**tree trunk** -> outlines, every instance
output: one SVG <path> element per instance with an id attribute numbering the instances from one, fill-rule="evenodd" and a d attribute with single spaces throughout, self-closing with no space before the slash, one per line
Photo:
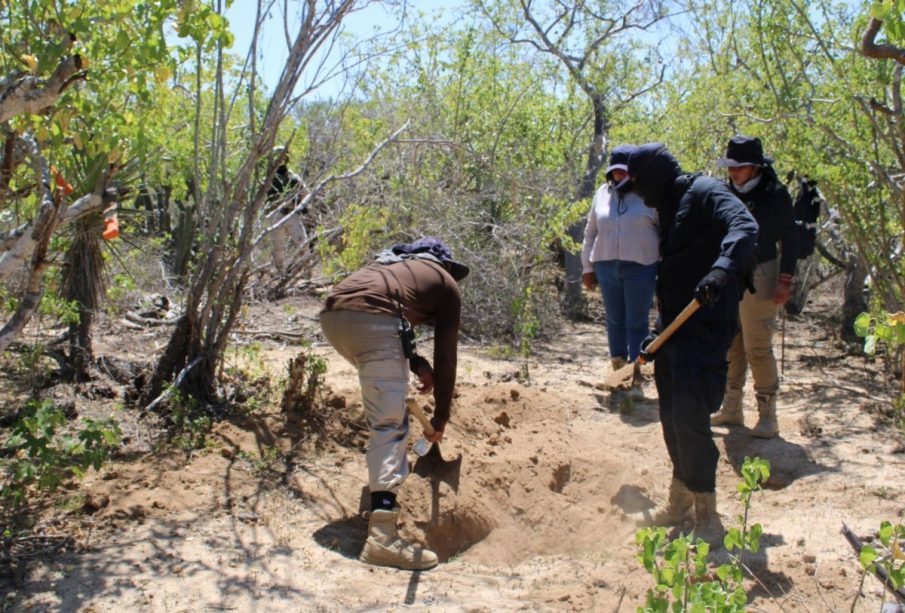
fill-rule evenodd
<path id="1" fill-rule="evenodd" d="M 163 355 L 159 360 L 146 389 L 140 391 L 141 405 L 146 405 L 161 394 L 166 383 L 172 380 L 175 375 L 187 365 L 187 357 L 193 331 L 196 327 L 193 323 L 189 312 L 180 318 L 175 327 Z"/>
<path id="2" fill-rule="evenodd" d="M 593 137 L 590 145 L 584 174 L 576 194 L 576 200 L 591 199 L 595 193 L 597 177 L 604 164 L 607 145 L 608 128 L 607 111 L 601 95 L 596 94 L 591 97 L 593 109 Z M 575 318 L 587 318 L 587 301 L 583 293 L 581 280 L 583 267 L 580 252 L 574 253 L 570 250 L 565 250 L 564 256 L 565 270 L 565 277 L 563 303 L 564 312 L 569 316 Z M 568 227 L 568 234 L 580 249 L 583 242 L 585 218 Z"/>
<path id="3" fill-rule="evenodd" d="M 89 369 L 94 360 L 92 327 L 93 323 L 93 311 L 79 304 L 79 321 L 70 325 L 69 330 L 70 340 L 69 347 L 68 366 L 71 372 L 72 380 L 81 382 L 91 380 Z"/>
<path id="4" fill-rule="evenodd" d="M 868 273 L 867 267 L 863 259 L 855 254 L 848 258 L 843 293 L 843 303 L 840 335 L 843 340 L 854 343 L 860 343 L 861 341 L 854 332 L 854 321 L 859 314 L 867 310 L 867 305 L 863 294 L 864 286 Z"/>

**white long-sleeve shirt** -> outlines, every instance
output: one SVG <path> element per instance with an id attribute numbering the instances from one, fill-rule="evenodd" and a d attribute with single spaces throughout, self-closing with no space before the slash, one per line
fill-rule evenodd
<path id="1" fill-rule="evenodd" d="M 583 272 L 593 272 L 593 263 L 606 260 L 618 260 L 635 262 L 645 265 L 654 264 L 659 258 L 658 216 L 655 209 L 645 206 L 642 199 L 633 193 L 622 195 L 610 190 L 609 184 L 604 184 L 598 190 L 593 198 L 585 229 L 582 253 Z"/>

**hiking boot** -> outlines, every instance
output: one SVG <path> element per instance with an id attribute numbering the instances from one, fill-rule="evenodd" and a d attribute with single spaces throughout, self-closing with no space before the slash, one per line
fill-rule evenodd
<path id="1" fill-rule="evenodd" d="M 776 414 L 776 394 L 757 394 L 756 397 L 759 416 L 759 420 L 750 433 L 753 437 L 769 439 L 775 437 L 779 432 Z"/>
<path id="2" fill-rule="evenodd" d="M 624 367 L 628 363 L 626 359 L 622 357 L 611 357 L 611 364 L 614 372 Z"/>
<path id="3" fill-rule="evenodd" d="M 645 400 L 642 387 L 643 385 L 644 379 L 641 372 L 641 366 L 640 362 L 636 361 L 634 363 L 632 385 L 629 391 L 629 397 L 634 401 Z"/>
<path id="4" fill-rule="evenodd" d="M 702 539 L 714 548 L 721 547 L 726 533 L 721 518 L 717 511 L 716 492 L 693 492 L 694 504 L 695 535 Z"/>
<path id="5" fill-rule="evenodd" d="M 741 389 L 727 388 L 724 395 L 723 403 L 719 412 L 711 416 L 710 420 L 711 426 L 723 426 L 744 425 L 744 420 L 742 402 L 743 395 Z"/>
<path id="6" fill-rule="evenodd" d="M 359 557 L 360 562 L 373 565 L 394 567 L 406 570 L 423 570 L 431 568 L 437 565 L 438 561 L 437 555 L 433 552 L 411 543 L 399 537 L 397 529 L 398 507 L 393 510 L 375 510 L 370 512 L 369 518 L 368 536 Z"/>
<path id="7" fill-rule="evenodd" d="M 637 523 L 642 526 L 673 526 L 690 527 L 694 520 L 694 505 L 695 499 L 694 495 L 685 485 L 682 481 L 674 477 L 671 481 L 667 501 L 654 509 L 649 515 L 645 512 L 644 517 L 640 518 Z"/>

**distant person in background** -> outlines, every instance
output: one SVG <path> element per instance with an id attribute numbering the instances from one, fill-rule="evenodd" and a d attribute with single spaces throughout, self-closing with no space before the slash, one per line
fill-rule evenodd
<path id="1" fill-rule="evenodd" d="M 280 146 L 273 149 L 277 167 L 267 193 L 267 205 L 272 208 L 267 215 L 268 223 L 273 224 L 292 212 L 307 194 L 307 190 L 301 178 L 288 168 L 289 154 L 285 147 Z M 294 212 L 293 216 L 270 234 L 273 264 L 278 274 L 283 275 L 287 273 L 286 262 L 286 254 L 291 241 L 296 245 L 302 245 L 308 238 L 300 216 L 307 211 L 303 210 Z"/>
<path id="2" fill-rule="evenodd" d="M 641 342 L 649 333 L 649 318 L 656 282 L 657 262 L 659 257 L 658 217 L 655 209 L 645 206 L 642 199 L 630 191 L 620 189 L 629 181 L 627 164 L 630 154 L 637 148 L 632 145 L 619 145 L 612 150 L 606 172 L 606 183 L 600 187 L 594 196 L 585 227 L 582 254 L 583 271 L 582 282 L 589 291 L 599 283 L 603 298 L 610 355 L 613 369 L 617 370 L 629 362 L 634 362 L 639 354 Z"/>
<path id="3" fill-rule="evenodd" d="M 799 247 L 792 200 L 788 191 L 778 178 L 772 166 L 773 159 L 765 155 L 759 138 L 736 136 L 730 139 L 724 157 L 717 161 L 718 166 L 728 169 L 728 184 L 733 193 L 746 204 L 759 226 L 756 255 L 757 263 L 753 280 L 755 292 L 745 291 L 739 307 L 740 330 L 728 351 L 729 367 L 725 394 L 721 411 L 710 418 L 712 426 L 743 425 L 743 389 L 749 364 L 753 378 L 759 419 L 750 435 L 761 438 L 772 438 L 779 433 L 776 411 L 779 377 L 773 349 L 773 338 L 777 312 L 790 298 Z"/>

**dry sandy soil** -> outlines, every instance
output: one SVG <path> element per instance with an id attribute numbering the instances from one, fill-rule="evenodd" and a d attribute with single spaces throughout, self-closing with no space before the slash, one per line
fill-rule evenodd
<path id="1" fill-rule="evenodd" d="M 42 611 L 631 611 L 641 604 L 651 581 L 639 563 L 631 513 L 648 508 L 665 494 L 670 472 L 657 418 L 656 391 L 648 373 L 644 400 L 621 412 L 597 386 L 610 370 L 601 323 L 566 326 L 559 340 L 525 361 L 494 358 L 486 348 L 462 345 L 454 416 L 441 447 L 444 469 L 418 464 L 401 493 L 404 532 L 439 552 L 442 563 L 431 571 L 416 573 L 364 566 L 356 560 L 367 527 L 360 514 L 365 474 L 363 447 L 366 435 L 354 370 L 320 341 L 313 350 L 328 361 L 328 400 L 319 437 L 279 412 L 278 400 L 216 425 L 205 447 L 193 453 L 154 449 L 155 429 L 132 410 L 114 412 L 124 422 L 125 444 L 117 459 L 57 499 L 66 502 L 36 510 L 35 531 L 45 536 L 20 552 L 18 566 L 0 576 L 0 609 Z M 757 578 L 747 583 L 753 611 L 848 611 L 859 589 L 861 568 L 839 529 L 844 521 L 863 537 L 874 533 L 882 520 L 901 521 L 905 507 L 905 445 L 883 416 L 893 385 L 879 373 L 881 365 L 847 352 L 830 334 L 832 306 L 813 304 L 803 317 L 787 321 L 784 390 L 779 409 L 781 436 L 768 442 L 751 438 L 744 428 L 714 430 L 722 454 L 717 475 L 721 509 L 729 525 L 741 509 L 735 495 L 742 459 L 754 455 L 770 460 L 773 474 L 768 489 L 755 497 L 750 518 L 764 527 L 761 551 L 748 560 Z M 316 334 L 316 300 L 302 297 L 256 307 L 236 338 L 245 342 L 264 329 Z M 166 336 L 158 327 L 140 331 L 111 320 L 98 344 L 99 355 L 153 355 Z M 57 400 L 73 400 L 80 414 L 109 415 L 115 406 L 105 385 L 96 383 L 50 390 Z M 265 339 L 258 363 L 280 377 L 300 345 Z M 878 581 L 868 576 L 856 611 L 877 611 L 886 599 Z M 753 426 L 752 392 L 748 389 L 746 419 Z M 413 421 L 413 440 L 421 430 Z"/>

